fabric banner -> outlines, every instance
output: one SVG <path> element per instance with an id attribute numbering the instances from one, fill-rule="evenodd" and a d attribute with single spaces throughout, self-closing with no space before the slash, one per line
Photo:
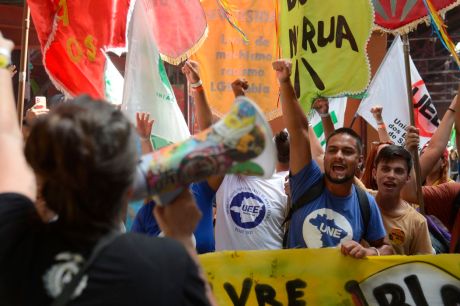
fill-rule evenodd
<path id="1" fill-rule="evenodd" d="M 308 249 L 265 251 L 223 252 L 201 255 L 200 259 L 219 305 L 351 305 L 458 305 L 460 301 L 460 255 L 449 254 L 443 255 L 397 256 L 375 256 L 364 259 L 355 259 L 341 255 L 339 249 L 330 248 L 328 249 Z"/>
<path id="2" fill-rule="evenodd" d="M 103 52 L 112 48 L 120 48 L 125 46 L 126 22 L 130 1 L 108 0 L 92 0 L 90 6 L 86 1 L 68 0 L 28 0 L 33 20 L 41 45 L 44 65 L 48 74 L 54 85 L 68 96 L 74 96 L 85 93 L 90 95 L 94 98 L 104 98 L 104 71 L 106 59 Z"/>
<path id="3" fill-rule="evenodd" d="M 319 96 L 330 97 L 359 94 L 365 90 L 370 80 L 370 68 L 367 56 L 366 46 L 371 34 L 374 12 L 370 0 L 312 0 L 308 1 L 296 0 L 281 0 L 281 16 L 280 37 L 282 56 L 286 58 L 291 58 L 293 63 L 292 78 L 295 90 L 303 108 L 307 113 L 310 108 L 312 101 Z"/>
<path id="4" fill-rule="evenodd" d="M 151 0 L 146 2 L 147 9 L 150 15 L 150 22 L 147 26 L 151 27 L 155 36 L 158 48 L 161 55 L 164 60 L 172 64 L 177 65 L 185 60 L 197 50 L 203 43 L 207 36 L 207 23 L 205 13 L 199 0 Z"/>
<path id="5" fill-rule="evenodd" d="M 329 113 L 335 129 L 343 127 L 346 107 L 347 103 L 347 97 L 343 97 L 341 98 L 333 98 L 329 99 Z M 321 117 L 319 115 L 315 110 L 311 110 L 308 120 L 312 125 L 315 134 L 318 138 L 322 147 L 325 148 L 326 143 L 326 139 L 324 133 Z"/>
<path id="6" fill-rule="evenodd" d="M 234 16 L 240 26 L 248 36 L 249 42 L 245 42 L 241 34 L 230 25 L 220 11 L 216 0 L 204 0 L 202 4 L 207 16 L 209 31 L 209 35 L 203 46 L 194 56 L 201 66 L 201 74 L 203 82 L 213 113 L 219 117 L 228 112 L 234 100 L 231 84 L 236 78 L 245 78 L 250 84 L 246 95 L 258 104 L 268 119 L 271 120 L 281 115 L 281 110 L 278 106 L 278 84 L 272 66 L 272 61 L 277 58 L 277 47 L 275 11 L 276 1 L 268 0 L 261 1 L 249 0 L 235 0 L 230 2 L 239 9 Z"/>
<path id="7" fill-rule="evenodd" d="M 134 122 L 136 112 L 149 112 L 151 116 L 155 121 L 152 131 L 153 136 L 163 139 L 163 143 L 174 143 L 189 138 L 190 134 L 183 115 L 180 110 L 177 103 L 156 45 L 153 32 L 150 26 L 152 7 L 148 5 L 149 0 L 137 0 L 135 6 L 129 31 L 129 51 L 127 56 L 125 74 L 122 109 Z"/>
<path id="8" fill-rule="evenodd" d="M 403 46 L 400 38 L 396 37 L 392 45 L 388 51 L 368 90 L 367 95 L 362 101 L 357 112 L 363 118 L 375 129 L 377 129 L 377 125 L 370 111 L 373 106 L 379 105 L 383 106 L 382 116 L 387 128 L 389 135 L 394 143 L 398 145 L 403 145 L 405 140 L 405 132 L 406 128 L 410 123 L 410 119 L 406 86 Z M 420 142 L 421 148 L 429 140 L 439 125 L 439 119 L 436 110 L 425 85 L 411 58 L 410 65 L 413 97 L 415 125 L 419 128 L 420 134 Z"/>
<path id="9" fill-rule="evenodd" d="M 375 8 L 375 23 L 379 29 L 389 32 L 397 32 L 401 34 L 406 33 L 416 28 L 418 24 L 428 21 L 429 19 L 427 10 L 422 0 L 372 0 Z M 460 4 L 460 0 L 437 0 L 432 2 L 436 10 L 442 13 L 444 13 L 450 9 Z"/>

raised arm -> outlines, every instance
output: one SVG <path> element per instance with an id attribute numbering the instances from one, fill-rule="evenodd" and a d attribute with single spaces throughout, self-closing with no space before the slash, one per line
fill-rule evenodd
<path id="1" fill-rule="evenodd" d="M 199 276 L 204 284 L 206 296 L 210 305 L 216 305 L 211 289 L 207 281 L 196 252 L 192 239 L 193 233 L 202 215 L 191 195 L 189 191 L 184 191 L 171 203 L 165 206 L 155 205 L 154 212 L 155 219 L 165 236 L 179 241 L 185 248 L 195 263 L 198 269 Z"/>
<path id="2" fill-rule="evenodd" d="M 454 97 L 439 126 L 436 130 L 432 137 L 428 146 L 420 157 L 421 181 L 423 182 L 429 174 L 436 163 L 441 157 L 445 149 L 450 138 L 452 127 L 453 126 L 456 114 L 460 115 L 460 103 L 456 103 L 457 101 L 457 97 Z"/>
<path id="3" fill-rule="evenodd" d="M 197 116 L 197 120 L 200 128 L 202 130 L 206 129 L 212 125 L 212 113 L 206 98 L 205 92 L 203 87 L 201 83 L 201 79 L 199 73 L 199 67 L 197 62 L 188 60 L 182 68 L 182 71 L 185 75 L 192 88 L 192 93 L 194 97 L 195 101 L 195 108 Z M 212 190 L 217 191 L 221 184 L 223 180 L 224 176 L 212 176 L 207 178 L 207 182 Z"/>
<path id="4" fill-rule="evenodd" d="M 318 114 L 321 118 L 321 120 L 326 140 L 334 131 L 335 129 L 333 122 L 329 112 L 329 101 L 325 98 L 319 98 L 313 103 L 312 108 L 315 109 Z"/>
<path id="5" fill-rule="evenodd" d="M 137 113 L 136 114 L 136 129 L 139 136 L 140 137 L 142 154 L 146 154 L 150 153 L 154 151 L 154 149 L 151 142 L 151 133 L 154 121 L 154 119 L 150 120 L 150 114 L 147 112 L 139 112 Z"/>
<path id="6" fill-rule="evenodd" d="M 456 144 L 457 150 L 460 150 L 460 112 L 456 110 L 455 115 L 455 121 L 456 139 Z M 460 83 L 459 85 L 457 94 L 454 98 L 457 102 L 458 97 L 460 97 Z M 460 104 L 459 102 L 458 104 Z"/>
<path id="7" fill-rule="evenodd" d="M 380 143 L 381 142 L 382 143 L 393 142 L 388 134 L 385 123 L 382 117 L 382 113 L 383 107 L 381 106 L 376 106 L 371 108 L 370 112 L 371 112 L 377 124 L 377 129 Z"/>
<path id="8" fill-rule="evenodd" d="M 23 152 L 23 138 L 18 124 L 10 71 L 6 68 L 10 58 L 10 54 L 13 48 L 13 42 L 4 38 L 0 31 L 0 170 L 0 193 L 5 192 L 14 192 L 22 194 L 34 201 L 36 197 L 36 187 L 34 174 L 27 164 Z"/>
<path id="9" fill-rule="evenodd" d="M 290 79 L 291 71 L 291 63 L 289 60 L 281 59 L 273 62 L 273 66 L 280 85 L 280 91 L 282 108 L 284 123 L 288 130 L 290 137 L 290 166 L 291 174 L 294 175 L 301 171 L 303 168 L 311 162 L 312 158 L 308 134 L 308 122 L 304 113 L 296 97 L 295 92 Z"/>
<path id="10" fill-rule="evenodd" d="M 197 62 L 189 60 L 187 60 L 182 68 L 182 71 L 185 75 L 191 87 L 192 92 L 195 102 L 195 109 L 197 113 L 197 119 L 200 129 L 203 130 L 211 126 L 212 124 L 212 113 L 207 101 L 206 97 L 202 83 L 199 73 L 199 67 Z"/>
<path id="11" fill-rule="evenodd" d="M 325 153 L 323 147 L 322 147 L 320 142 L 314 131 L 314 129 L 310 127 L 308 130 L 308 133 L 310 142 L 310 146 L 312 157 L 317 163 L 320 168 L 323 173 L 324 171 L 324 155 Z"/>
<path id="12" fill-rule="evenodd" d="M 416 184 L 414 167 L 412 167 L 409 181 L 405 185 L 401 191 L 401 197 L 405 200 L 411 203 L 418 203 L 417 192 L 417 186 Z M 420 140 L 419 139 L 419 132 L 417 128 L 413 126 L 409 126 L 406 130 L 405 144 L 405 148 L 412 154 L 418 154 L 418 149 Z"/>

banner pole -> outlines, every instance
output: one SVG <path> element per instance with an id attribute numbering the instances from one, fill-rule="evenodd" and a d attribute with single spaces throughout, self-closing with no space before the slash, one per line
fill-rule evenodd
<path id="1" fill-rule="evenodd" d="M 408 34 L 404 34 L 402 37 L 403 42 L 404 58 L 405 69 L 406 81 L 406 86 L 408 99 L 408 103 L 410 119 L 410 124 L 415 127 L 415 120 L 413 110 L 413 103 L 412 84 L 410 70 L 410 65 L 409 56 L 410 48 L 409 43 Z M 420 163 L 419 159 L 418 148 L 412 153 L 414 160 L 414 165 L 415 175 L 417 194 L 418 203 L 420 208 L 420 213 L 425 215 L 425 210 L 422 191 L 421 182 L 421 174 Z"/>
<path id="2" fill-rule="evenodd" d="M 23 15 L 22 33 L 21 44 L 22 45 L 21 52 L 20 60 L 18 92 L 18 101 L 17 112 L 19 124 L 22 130 L 23 117 L 24 107 L 25 87 L 26 83 L 26 75 L 28 60 L 28 49 L 29 39 L 30 17 L 30 9 L 28 5 L 26 0 L 24 0 Z"/>
<path id="3" fill-rule="evenodd" d="M 193 136 L 194 131 L 193 130 L 193 126 L 191 126 L 191 99 L 189 89 L 189 85 L 188 80 L 184 75 L 185 80 L 184 87 L 184 117 L 185 115 L 187 125 L 190 132 Z"/>

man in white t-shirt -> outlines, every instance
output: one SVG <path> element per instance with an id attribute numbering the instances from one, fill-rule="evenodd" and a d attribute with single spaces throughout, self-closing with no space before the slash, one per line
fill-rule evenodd
<path id="1" fill-rule="evenodd" d="M 215 232 L 216 250 L 246 250 L 281 249 L 284 235 L 284 228 L 283 224 L 288 210 L 287 197 L 284 191 L 284 182 L 289 170 L 289 139 L 287 131 L 282 131 L 274 137 L 277 149 L 277 160 L 276 173 L 268 179 L 252 176 L 226 175 L 216 194 L 217 211 Z M 236 84 L 234 81 L 233 86 L 244 86 L 244 82 Z M 243 91 L 243 87 L 238 87 Z"/>
<path id="2" fill-rule="evenodd" d="M 216 250 L 245 250 L 282 249 L 285 230 L 284 223 L 289 210 L 288 201 L 284 186 L 286 178 L 289 174 L 290 162 L 290 138 L 288 132 L 284 130 L 277 134 L 274 138 L 277 150 L 277 159 L 276 172 L 270 179 L 263 179 L 259 177 L 249 176 L 230 175 L 210 178 L 212 185 L 218 190 L 216 194 L 216 205 L 217 209 L 215 231 Z M 312 129 L 310 129 L 311 136 L 310 146 L 316 161 L 322 161 L 324 152 Z M 236 97 L 243 95 L 248 88 L 248 82 L 243 79 L 237 79 L 232 84 L 232 89 Z"/>

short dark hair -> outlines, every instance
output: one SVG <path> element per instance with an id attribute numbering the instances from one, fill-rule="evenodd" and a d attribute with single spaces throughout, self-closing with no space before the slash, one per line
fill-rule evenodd
<path id="1" fill-rule="evenodd" d="M 379 162 L 383 161 L 388 162 L 397 159 L 401 159 L 405 161 L 407 165 L 408 172 L 409 174 L 412 168 L 412 157 L 410 153 L 404 148 L 400 146 L 396 145 L 388 145 L 381 149 L 376 158 L 375 163 L 375 167 L 377 167 L 379 163 Z"/>
<path id="2" fill-rule="evenodd" d="M 93 237 L 113 229 L 121 214 L 127 190 L 132 184 L 138 159 L 135 142 L 135 131 L 127 118 L 113 106 L 103 101 L 96 101 L 87 96 L 81 96 L 64 104 L 60 104 L 46 116 L 38 118 L 33 126 L 25 147 L 26 159 L 42 182 L 41 193 L 48 207 L 59 216 L 57 223 L 71 232 L 79 232 L 81 236 L 90 233 Z"/>
<path id="3" fill-rule="evenodd" d="M 289 163 L 290 159 L 290 150 L 289 135 L 287 131 L 283 130 L 276 134 L 274 138 L 277 151 L 277 159 L 279 163 L 283 163 L 284 164 Z"/>
<path id="4" fill-rule="evenodd" d="M 362 152 L 362 142 L 360 137 L 354 130 L 350 128 L 343 127 L 336 130 L 332 133 L 329 136 L 326 141 L 326 148 L 328 147 L 329 141 L 331 138 L 337 135 L 341 134 L 345 134 L 350 136 L 356 140 L 356 148 L 359 154 L 363 153 Z"/>

